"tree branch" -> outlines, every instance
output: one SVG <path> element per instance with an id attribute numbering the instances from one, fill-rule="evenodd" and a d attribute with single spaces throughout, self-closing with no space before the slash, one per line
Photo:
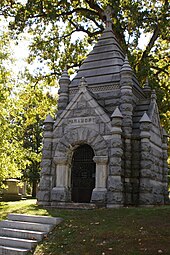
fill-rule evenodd
<path id="1" fill-rule="evenodd" d="M 170 66 L 168 65 L 163 68 L 161 68 L 157 66 L 150 66 L 151 68 L 157 70 L 156 75 L 158 75 L 162 72 L 168 75 L 169 77 L 169 71 L 168 73 L 167 68 Z"/>
<path id="2" fill-rule="evenodd" d="M 157 39 L 159 35 L 160 29 L 159 30 L 159 25 L 157 24 L 155 28 L 151 38 L 145 50 L 142 55 L 140 62 L 141 62 L 145 61 L 143 60 L 147 58 L 150 51 L 154 45 L 154 44 Z"/>
<path id="3" fill-rule="evenodd" d="M 91 32 L 87 30 L 89 29 L 84 29 L 84 27 L 80 25 L 75 24 L 70 18 L 69 21 L 76 29 L 76 31 L 81 31 L 87 34 L 88 34 L 89 38 L 90 37 L 97 35 L 101 33 L 101 31 Z"/>
<path id="4" fill-rule="evenodd" d="M 168 0 L 165 0 L 164 3 L 164 5 L 162 9 L 162 15 L 161 19 L 158 20 L 156 26 L 154 30 L 151 38 L 147 46 L 146 47 L 145 51 L 144 51 L 140 60 L 139 70 L 142 66 L 142 64 L 148 56 L 155 43 L 155 42 L 158 38 L 160 34 L 160 28 L 159 23 L 160 25 L 162 21 L 163 23 L 165 18 L 166 18 L 166 14 L 165 13 L 168 9 Z"/>

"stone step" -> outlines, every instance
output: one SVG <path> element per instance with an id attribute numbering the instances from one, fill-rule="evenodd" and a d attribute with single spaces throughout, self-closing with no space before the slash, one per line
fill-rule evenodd
<path id="1" fill-rule="evenodd" d="M 44 224 L 31 222 L 29 222 L 13 221 L 9 220 L 4 220 L 0 222 L 0 227 L 12 228 L 19 229 L 35 231 L 48 232 L 49 232 L 53 229 L 53 225 L 48 224 Z"/>
<path id="2" fill-rule="evenodd" d="M 0 236 L 5 236 L 18 238 L 27 239 L 35 240 L 40 241 L 43 239 L 44 235 L 48 234 L 46 233 L 48 232 L 42 232 L 34 231 L 19 229 L 8 228 L 2 227 L 4 228 L 0 228 Z"/>
<path id="3" fill-rule="evenodd" d="M 98 207 L 94 204 L 90 203 L 64 203 L 60 202 L 55 204 L 54 203 L 51 207 L 50 205 L 50 208 L 65 209 L 76 209 L 74 210 L 78 209 L 87 210 L 95 209 Z"/>
<path id="4" fill-rule="evenodd" d="M 17 248 L 10 247 L 6 246 L 0 246 L 0 255 L 26 255 L 28 253 L 29 249 Z"/>
<path id="5" fill-rule="evenodd" d="M 6 246 L 16 248 L 23 248 L 30 249 L 34 248 L 37 243 L 37 241 L 33 240 L 25 239 L 17 238 L 0 236 L 0 246 Z"/>
<path id="6" fill-rule="evenodd" d="M 9 214 L 8 217 L 9 220 L 18 221 L 26 222 L 30 222 L 46 224 L 55 225 L 59 224 L 62 220 L 61 218 L 57 217 L 40 216 L 35 215 L 31 215 L 17 214 Z"/>
<path id="7" fill-rule="evenodd" d="M 53 229 L 55 225 L 59 224 L 62 220 L 61 218 L 53 218 L 46 216 L 32 216 L 16 214 L 11 214 L 8 216 L 8 220 L 4 220 L 0 222 L 0 255 L 24 255 L 28 254 L 28 252 L 34 248 L 38 241 L 40 241 L 43 239 L 44 235 L 46 235 Z"/>

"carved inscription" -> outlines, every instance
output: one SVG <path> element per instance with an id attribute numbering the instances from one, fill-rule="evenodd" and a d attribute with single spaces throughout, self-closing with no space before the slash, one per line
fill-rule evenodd
<path id="1" fill-rule="evenodd" d="M 68 120 L 68 124 L 74 125 L 81 124 L 88 124 L 95 123 L 95 117 L 79 117 L 77 118 L 71 118 Z"/>

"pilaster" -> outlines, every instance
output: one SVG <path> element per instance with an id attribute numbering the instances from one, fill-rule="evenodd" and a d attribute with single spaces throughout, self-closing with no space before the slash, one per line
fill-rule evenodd
<path id="1" fill-rule="evenodd" d="M 96 172 L 95 187 L 92 192 L 91 202 L 93 203 L 93 202 L 99 205 L 105 205 L 106 203 L 106 192 L 107 194 L 106 184 L 108 173 L 108 167 L 107 165 L 108 161 L 108 157 L 106 156 L 95 156 L 93 159 L 96 164 Z"/>
<path id="2" fill-rule="evenodd" d="M 169 203 L 168 188 L 168 161 L 167 163 L 168 157 L 168 136 L 164 128 L 163 130 L 162 148 L 163 156 L 163 165 L 162 178 L 163 186 L 164 202 L 165 204 Z"/>
<path id="3" fill-rule="evenodd" d="M 109 171 L 108 182 L 107 207 L 118 207 L 123 206 L 124 199 L 123 196 L 123 192 L 122 171 L 122 158 L 123 154 L 122 133 L 122 121 L 123 117 L 120 111 L 117 106 L 111 117 L 112 119 L 112 137 L 111 141 L 110 158 Z"/>
<path id="4" fill-rule="evenodd" d="M 53 127 L 54 121 L 50 115 L 49 114 L 44 122 L 43 142 L 42 160 L 41 165 L 42 169 L 41 173 L 41 177 L 39 185 L 39 190 L 37 194 L 37 198 L 39 206 L 40 205 L 49 205 L 50 203 L 50 194 L 52 186 L 51 179 L 51 174 L 52 154 L 52 143 L 53 131 Z"/>
<path id="5" fill-rule="evenodd" d="M 52 205 L 54 205 L 58 202 L 66 202 L 70 201 L 71 194 L 70 191 L 70 179 L 71 174 L 69 171 L 69 167 L 67 159 L 67 157 L 54 157 L 54 162 L 56 165 L 56 184 L 54 188 L 52 189 L 51 194 Z"/>
<path id="6" fill-rule="evenodd" d="M 64 70 L 62 74 L 60 79 L 59 80 L 59 84 L 60 88 L 58 92 L 59 96 L 58 103 L 58 110 L 57 115 L 60 115 L 61 113 L 66 107 L 68 103 L 68 88 L 70 81 L 67 70 Z"/>
<path id="7" fill-rule="evenodd" d="M 124 152 L 124 167 L 123 165 L 124 171 L 124 179 L 125 199 L 125 204 L 132 204 L 132 192 L 131 175 L 132 153 L 131 149 L 132 145 L 131 146 L 132 127 L 133 101 L 133 95 L 132 91 L 133 83 L 132 76 L 133 78 L 133 72 L 126 55 L 125 60 L 120 72 L 121 76 L 121 95 L 120 110 L 123 116 L 122 131 L 122 133 L 124 140 L 123 148 Z"/>
<path id="8" fill-rule="evenodd" d="M 154 204 L 152 191 L 153 187 L 152 182 L 151 184 L 152 170 L 152 161 L 151 146 L 150 141 L 151 133 L 150 135 L 151 126 L 152 124 L 150 119 L 146 113 L 147 112 L 145 112 L 140 121 L 140 130 L 141 148 L 141 152 L 140 171 L 140 182 L 139 205 L 145 205 L 145 206 Z"/>

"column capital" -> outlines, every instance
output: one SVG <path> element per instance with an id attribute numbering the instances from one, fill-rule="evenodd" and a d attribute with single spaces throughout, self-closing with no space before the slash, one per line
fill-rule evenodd
<path id="1" fill-rule="evenodd" d="M 108 160 L 108 156 L 94 156 L 93 159 L 95 163 L 100 164 L 107 164 Z"/>
<path id="2" fill-rule="evenodd" d="M 60 157 L 54 156 L 53 160 L 55 164 L 63 165 L 67 164 L 67 157 Z"/>

